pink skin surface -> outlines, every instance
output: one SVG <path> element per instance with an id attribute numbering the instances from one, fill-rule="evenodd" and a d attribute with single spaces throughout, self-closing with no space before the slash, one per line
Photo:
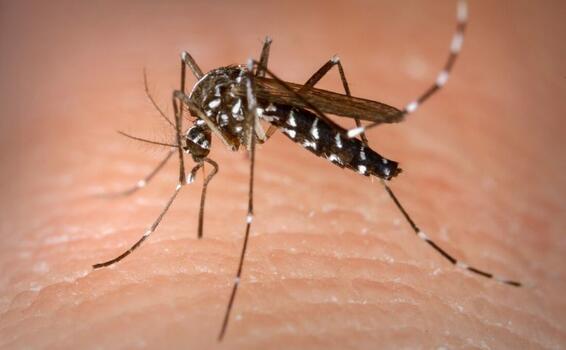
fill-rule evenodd
<path id="1" fill-rule="evenodd" d="M 120 130 L 164 142 L 173 140 L 172 130 L 161 120 L 144 95 L 142 70 L 146 66 L 153 95 L 171 116 L 170 95 L 178 87 L 179 53 L 188 49 L 204 70 L 257 58 L 265 34 L 274 37 L 270 67 L 288 81 L 303 82 L 334 53 L 341 57 L 354 95 L 403 106 L 430 84 L 443 63 L 455 22 L 453 1 L 396 3 L 392 2 L 265 2 L 221 3 L 217 2 L 133 3 L 52 1 L 34 3 L 0 2 L 0 194 L 0 349 L 106 348 L 343 349 L 407 348 L 558 349 L 566 347 L 565 141 L 565 4 L 525 2 L 472 2 L 471 20 L 461 57 L 445 89 L 402 124 L 382 126 L 369 132 L 370 144 L 383 155 L 399 161 L 404 171 L 391 185 L 419 225 L 441 246 L 471 265 L 524 282 L 525 288 L 513 288 L 458 270 L 417 239 L 378 183 L 341 169 L 311 155 L 278 133 L 257 151 L 254 223 L 242 281 L 224 343 L 216 342 L 236 268 L 244 230 L 249 163 L 242 153 L 231 153 L 214 137 L 211 157 L 220 164 L 220 172 L 210 185 L 203 240 L 195 239 L 202 172 L 195 183 L 185 187 L 158 229 L 140 249 L 114 267 L 93 271 L 91 265 L 116 256 L 138 239 L 154 220 L 175 188 L 178 172 L 175 157 L 148 187 L 130 198 L 100 199 L 97 193 L 122 189 L 134 184 L 157 164 L 167 150 L 127 140 L 114 132 Z M 338 73 L 333 71 L 319 86 L 340 92 Z"/>

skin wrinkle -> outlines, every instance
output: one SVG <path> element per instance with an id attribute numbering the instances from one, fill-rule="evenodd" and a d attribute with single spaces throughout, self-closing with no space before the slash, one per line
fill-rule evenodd
<path id="1" fill-rule="evenodd" d="M 321 303 L 321 304 L 325 304 L 323 303 L 325 302 Z M 373 304 L 368 304 L 371 305 Z M 133 282 L 132 284 L 134 284 Z M 122 288 L 124 288 L 123 286 Z M 138 281 L 138 283 L 139 283 L 139 282 Z M 485 323 L 485 322 L 484 321 L 484 323 Z M 496 326 L 497 326 L 497 325 L 496 324 Z"/>
<path id="2" fill-rule="evenodd" d="M 215 137 L 211 157 L 220 163 L 220 174 L 211 182 L 206 206 L 204 240 L 196 240 L 198 201 L 203 175 L 184 189 L 156 232 L 134 253 L 114 267 L 93 272 L 89 265 L 117 255 L 143 234 L 166 202 L 178 176 L 175 158 L 144 189 L 132 197 L 108 200 L 93 197 L 102 190 L 120 190 L 134 184 L 152 169 L 166 150 L 116 136 L 115 129 L 163 142 L 171 142 L 170 131 L 144 95 L 142 67 L 148 67 L 150 92 L 170 117 L 170 93 L 178 84 L 179 52 L 187 48 L 204 70 L 258 56 L 264 33 L 274 37 L 270 67 L 283 78 L 302 83 L 334 53 L 339 53 L 354 95 L 403 106 L 433 80 L 447 50 L 454 21 L 454 1 L 405 5 L 390 3 L 305 3 L 297 13 L 295 3 L 249 3 L 255 11 L 241 11 L 247 6 L 190 2 L 172 4 L 73 4 L 71 17 L 61 3 L 3 5 L 0 14 L 0 107 L 0 165 L 0 341 L 0 348 L 213 348 L 236 267 L 245 222 L 248 164 L 243 154 L 229 153 Z M 564 241 L 564 163 L 561 156 L 564 125 L 556 111 L 564 110 L 559 69 L 566 47 L 554 33 L 562 32 L 558 5 L 470 3 L 471 21 L 462 56 L 444 89 L 402 124 L 377 128 L 368 133 L 371 147 L 401 162 L 404 172 L 390 184 L 417 223 L 433 240 L 470 265 L 528 283 L 525 288 L 513 289 L 454 268 L 413 234 L 379 184 L 329 165 L 276 133 L 265 145 L 258 145 L 254 221 L 240 289 L 223 348 L 233 349 L 318 348 L 464 348 L 560 348 L 566 345 Z M 320 86 L 340 92 L 338 74 L 332 71 Z M 240 26 L 225 26 L 236 12 Z M 412 74 L 411 62 L 418 62 L 420 73 Z M 218 25 L 208 26 L 212 12 Z M 287 27 L 286 18 L 293 18 L 296 24 Z"/>

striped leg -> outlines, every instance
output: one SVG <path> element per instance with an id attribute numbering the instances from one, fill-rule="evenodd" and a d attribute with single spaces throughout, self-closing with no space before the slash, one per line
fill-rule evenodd
<path id="1" fill-rule="evenodd" d="M 495 279 L 499 282 L 518 287 L 521 286 L 521 283 L 503 278 L 468 265 L 458 260 L 449 254 L 428 237 L 412 220 L 391 189 L 383 179 L 380 179 L 388 194 L 389 195 L 419 238 L 426 242 L 447 260 L 458 267 L 487 278 Z M 348 84 L 341 64 L 338 57 L 335 56 L 319 69 L 307 82 L 305 86 L 312 87 L 334 66 L 337 64 L 346 95 L 351 96 Z M 423 100 L 427 98 L 442 86 L 446 81 L 449 69 L 452 67 L 456 52 L 451 56 L 451 60 L 445 69 L 445 74 L 441 73 L 438 80 L 439 84 L 432 87 L 425 96 Z M 362 130 L 361 134 L 363 143 L 367 146 L 368 141 Z M 356 119 L 356 123 L 359 124 L 359 119 Z M 459 11 L 459 19 L 462 16 Z M 459 10 L 460 11 L 464 11 L 460 7 Z M 462 26 L 461 31 L 463 33 L 463 28 Z M 461 45 L 461 37 L 459 45 Z M 465 25 L 465 22 L 461 26 Z"/>
<path id="2" fill-rule="evenodd" d="M 212 165 L 213 169 L 204 180 L 201 195 L 199 210 L 199 219 L 198 224 L 197 235 L 198 239 L 202 239 L 203 235 L 204 209 L 207 189 L 209 183 L 212 179 L 217 173 L 219 169 L 218 164 L 213 160 L 208 158 L 204 158 L 203 161 L 193 168 L 187 181 L 192 182 L 196 175 L 196 173 L 200 168 L 204 166 L 204 161 Z"/>
<path id="3" fill-rule="evenodd" d="M 401 116 L 405 116 L 415 112 L 422 104 L 441 89 L 446 83 L 448 81 L 449 75 L 460 53 L 463 42 L 465 29 L 467 24 L 468 15 L 467 2 L 466 0 L 458 0 L 457 17 L 457 26 L 452 40 L 448 57 L 443 68 L 432 85 L 416 99 L 407 104 L 404 109 L 400 112 Z M 352 138 L 377 125 L 380 123 L 372 123 L 365 126 L 361 126 L 348 130 L 348 137 Z"/>
<path id="4" fill-rule="evenodd" d="M 411 218 L 391 189 L 383 179 L 380 179 L 388 194 L 391 198 L 406 220 L 419 238 L 428 244 L 451 263 L 457 267 L 471 272 L 478 275 L 495 280 L 502 283 L 517 287 L 521 286 L 520 282 L 515 281 L 500 277 L 488 272 L 478 269 L 458 260 L 444 250 L 428 237 L 425 232 L 420 229 Z"/>
<path id="5" fill-rule="evenodd" d="M 253 219 L 253 194 L 254 176 L 256 135 L 255 134 L 255 120 L 257 117 L 257 102 L 253 90 L 253 76 L 249 73 L 247 80 L 247 91 L 248 109 L 246 114 L 247 126 L 247 130 L 250 158 L 250 175 L 249 182 L 248 205 L 248 210 L 246 218 L 246 226 L 244 238 L 237 271 L 229 301 L 225 313 L 221 329 L 218 337 L 218 341 L 222 341 L 227 329 L 230 316 L 233 305 L 240 281 L 243 269 L 243 264 L 247 248 L 251 226 Z M 251 59 L 248 63 L 249 72 L 252 72 L 254 62 Z"/>
<path id="6" fill-rule="evenodd" d="M 143 235 L 138 241 L 127 250 L 115 258 L 101 263 L 94 264 L 92 268 L 96 269 L 112 265 L 120 261 L 129 255 L 141 245 L 157 228 L 164 216 L 167 212 L 170 207 L 184 184 L 185 183 L 179 182 L 173 194 L 168 201 L 166 205 L 158 217 L 147 231 Z"/>
<path id="7" fill-rule="evenodd" d="M 270 48 L 272 41 L 271 37 L 267 36 L 265 38 L 260 57 L 260 64 L 259 64 L 256 72 L 256 76 L 260 77 L 264 77 L 265 75 L 265 69 L 267 69 L 270 50 Z"/>
<path id="8" fill-rule="evenodd" d="M 202 237 L 202 231 L 204 212 L 204 208 L 207 185 L 213 177 L 218 171 L 218 164 L 209 158 L 205 158 L 202 162 L 197 164 L 191 171 L 189 177 L 186 178 L 186 182 L 179 182 L 176 187 L 174 192 L 157 218 L 150 227 L 137 242 L 124 252 L 115 258 L 101 263 L 94 264 L 92 268 L 96 269 L 112 265 L 120 261 L 130 254 L 135 250 L 155 231 L 172 204 L 183 186 L 192 183 L 196 175 L 196 173 L 204 164 L 205 161 L 213 166 L 214 170 L 205 178 L 201 195 L 200 209 L 199 214 L 199 225 L 198 230 L 199 234 L 199 238 Z M 170 158 L 176 150 L 171 150 L 166 160 Z"/>
<path id="9" fill-rule="evenodd" d="M 314 87 L 317 82 L 325 75 L 333 67 L 337 65 L 344 90 L 347 96 L 351 96 L 351 92 L 344 71 L 343 67 L 338 56 L 334 56 L 326 63 L 316 72 L 309 79 L 304 86 L 307 87 Z M 364 132 L 362 130 L 361 135 L 362 140 L 367 146 L 368 140 Z M 361 128 L 361 122 L 359 118 L 355 118 L 356 128 Z"/>
<path id="10" fill-rule="evenodd" d="M 178 150 L 180 160 L 179 167 L 179 181 L 175 191 L 158 217 L 151 226 L 135 244 L 122 254 L 115 258 L 102 263 L 95 264 L 93 267 L 95 269 L 115 264 L 130 254 L 142 244 L 157 228 L 162 219 L 174 201 L 180 190 L 186 183 L 186 178 L 184 166 L 184 158 L 182 144 L 182 137 L 181 133 L 182 123 L 182 101 L 179 101 L 176 97 L 176 92 L 173 93 L 172 101 L 175 112 L 176 146 Z M 184 62 L 182 65 L 181 86 L 181 90 L 184 91 L 185 85 L 185 75 Z"/>
<path id="11" fill-rule="evenodd" d="M 269 56 L 270 52 L 270 48 L 272 41 L 271 37 L 265 36 L 264 42 L 261 53 L 260 58 L 259 64 L 257 65 L 256 74 L 254 74 L 258 77 L 265 77 L 268 64 Z M 261 125 L 256 120 L 256 133 L 258 137 L 258 142 L 263 143 L 267 141 L 277 130 L 276 126 L 270 125 L 268 129 L 265 133 L 260 132 L 262 131 Z"/>

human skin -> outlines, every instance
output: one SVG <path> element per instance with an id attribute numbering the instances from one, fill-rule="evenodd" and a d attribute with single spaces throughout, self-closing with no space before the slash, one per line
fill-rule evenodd
<path id="1" fill-rule="evenodd" d="M 463 51 L 445 88 L 402 124 L 382 126 L 367 133 L 371 144 L 382 155 L 399 161 L 404 172 L 390 183 L 412 216 L 434 241 L 470 265 L 524 282 L 524 287 L 515 288 L 456 269 L 416 237 L 378 183 L 314 157 L 279 133 L 257 150 L 255 191 L 255 216 L 242 279 L 226 336 L 221 346 L 216 341 L 235 274 L 245 226 L 249 164 L 244 154 L 230 152 L 214 137 L 211 155 L 221 166 L 209 188 L 203 240 L 195 238 L 202 172 L 195 183 L 185 187 L 155 233 L 139 249 L 115 266 L 93 271 L 90 265 L 115 257 L 134 243 L 153 222 L 174 190 L 179 173 L 175 157 L 146 188 L 131 197 L 115 199 L 97 198 L 98 193 L 127 188 L 153 169 L 167 150 L 120 138 L 115 129 L 164 142 L 173 141 L 173 132 L 158 116 L 144 94 L 142 70 L 147 68 L 150 88 L 157 101 L 172 115 L 170 97 L 179 80 L 179 52 L 189 50 L 204 71 L 258 56 L 264 34 L 273 36 L 270 67 L 287 81 L 303 82 L 335 53 L 341 57 L 354 95 L 402 107 L 431 83 L 444 60 L 454 25 L 455 2 L 347 2 L 336 4 L 321 2 L 167 3 L 56 2 L 0 3 L 0 190 L 0 348 L 62 349 L 177 348 L 271 349 L 526 348 L 558 349 L 566 347 L 565 171 L 564 140 L 565 83 L 564 2 L 474 2 Z M 338 73 L 333 71 L 320 83 L 323 88 L 340 91 Z"/>

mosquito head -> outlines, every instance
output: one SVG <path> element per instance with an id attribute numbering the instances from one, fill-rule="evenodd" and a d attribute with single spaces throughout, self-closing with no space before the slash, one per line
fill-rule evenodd
<path id="1" fill-rule="evenodd" d="M 211 133 L 210 129 L 203 120 L 198 119 L 194 122 L 193 126 L 188 129 L 185 136 L 185 144 L 183 145 L 183 149 L 186 153 L 190 154 L 195 162 L 198 162 L 204 158 L 207 157 L 210 151 L 211 139 Z"/>

